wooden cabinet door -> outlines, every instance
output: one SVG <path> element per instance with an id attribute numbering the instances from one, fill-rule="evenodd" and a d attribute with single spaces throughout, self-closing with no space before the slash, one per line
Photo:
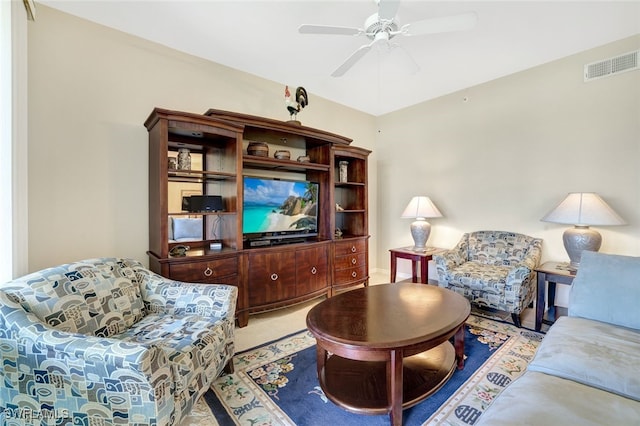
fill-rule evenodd
<path id="1" fill-rule="evenodd" d="M 312 292 L 322 290 L 327 288 L 329 271 L 328 270 L 328 246 L 324 245 L 320 247 L 304 249 L 300 249 L 296 251 L 296 271 L 297 277 L 296 296 L 303 296 Z"/>
<path id="2" fill-rule="evenodd" d="M 283 251 L 278 253 L 252 253 L 249 255 L 248 274 L 249 275 L 248 286 L 249 306 L 253 307 L 289 299 L 295 297 L 296 293 L 296 280 L 295 261 L 296 257 L 292 251 Z"/>

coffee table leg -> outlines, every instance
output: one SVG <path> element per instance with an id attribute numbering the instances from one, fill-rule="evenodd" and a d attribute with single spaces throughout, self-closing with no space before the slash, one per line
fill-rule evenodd
<path id="1" fill-rule="evenodd" d="M 463 324 L 457 331 L 454 337 L 454 345 L 457 362 L 457 368 L 461 371 L 464 367 L 464 351 L 465 329 L 465 324 Z"/>
<path id="2" fill-rule="evenodd" d="M 403 354 L 401 350 L 392 350 L 390 353 L 390 360 L 387 365 L 388 371 L 388 394 L 390 409 L 390 423 L 394 426 L 401 426 L 402 422 L 403 406 L 402 408 L 403 398 Z"/>
<path id="3" fill-rule="evenodd" d="M 317 371 L 318 381 L 322 384 L 324 381 L 322 377 L 322 373 L 327 359 L 327 351 L 323 348 L 322 348 L 320 344 L 316 344 Z"/>

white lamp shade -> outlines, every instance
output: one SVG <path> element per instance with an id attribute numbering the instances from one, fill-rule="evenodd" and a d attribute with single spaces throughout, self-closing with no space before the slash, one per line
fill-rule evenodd
<path id="1" fill-rule="evenodd" d="M 611 226 L 616 225 L 623 225 L 626 223 L 600 196 L 595 193 L 569 193 L 565 199 L 557 206 L 544 216 L 541 221 L 556 223 L 578 225 L 607 225 Z"/>
<path id="2" fill-rule="evenodd" d="M 403 218 L 431 218 L 442 217 L 442 214 L 429 198 L 430 197 L 424 196 L 414 196 L 403 212 L 401 216 Z"/>

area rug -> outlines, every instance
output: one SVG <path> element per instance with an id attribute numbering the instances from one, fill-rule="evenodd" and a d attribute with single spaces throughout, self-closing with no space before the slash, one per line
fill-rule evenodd
<path id="1" fill-rule="evenodd" d="M 319 385 L 316 374 L 315 338 L 306 330 L 294 334 L 256 348 L 237 354 L 234 360 L 236 373 L 219 377 L 204 397 L 219 425 L 296 425 L 300 426 L 351 425 L 389 425 L 389 415 L 364 415 L 347 412 L 334 404 L 325 397 Z M 543 335 L 526 329 L 520 329 L 510 324 L 472 315 L 467 322 L 465 341 L 465 369 L 456 370 L 450 380 L 438 391 L 420 403 L 403 411 L 403 424 L 408 426 L 419 425 L 473 425 L 490 402 L 512 381 L 522 374 L 535 353 Z"/>

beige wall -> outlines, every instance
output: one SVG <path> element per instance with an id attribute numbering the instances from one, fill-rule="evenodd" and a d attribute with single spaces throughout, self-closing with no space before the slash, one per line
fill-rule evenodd
<path id="1" fill-rule="evenodd" d="M 411 244 L 408 219 L 398 217 L 411 197 L 418 194 L 430 195 L 446 217 L 432 220 L 433 230 L 429 245 L 451 247 L 464 231 L 477 229 L 506 229 L 544 238 L 544 259 L 567 260 L 560 236 L 566 226 L 539 222 L 540 218 L 570 191 L 597 191 L 630 223 L 624 227 L 598 228 L 605 238 L 601 251 L 640 256 L 640 118 L 640 71 L 585 84 L 582 79 L 583 64 L 640 48 L 640 37 L 634 37 L 377 118 L 313 96 L 309 107 L 298 116 L 304 124 L 352 137 L 355 145 L 373 149 L 370 165 L 371 268 L 388 269 L 388 248 Z M 130 256 L 146 262 L 147 236 L 147 133 L 142 124 L 154 106 L 200 113 L 211 107 L 287 120 L 288 116 L 283 105 L 283 85 L 305 82 L 271 82 L 212 63 L 40 6 L 36 23 L 29 22 L 29 270 L 92 256 Z M 400 264 L 400 273 L 408 272 L 407 264 Z"/>
<path id="2" fill-rule="evenodd" d="M 201 113 L 212 107 L 284 120 L 289 119 L 284 103 L 284 84 L 304 86 L 304 82 L 272 82 L 230 69 L 39 5 L 37 21 L 28 23 L 29 89 L 29 270 L 94 256 L 129 256 L 147 263 L 148 231 L 147 131 L 142 125 L 154 107 Z M 375 125 L 374 117 L 319 98 L 310 93 L 310 105 L 297 116 L 303 124 L 351 137 L 354 145 L 373 149 Z M 371 206 L 376 206 L 375 169 L 376 158 L 374 153 L 371 166 L 372 186 Z M 375 235 L 376 214 L 372 211 L 370 232 Z M 370 242 L 374 254 L 376 238 Z"/>
<path id="3" fill-rule="evenodd" d="M 583 64 L 640 49 L 640 35 L 503 78 L 378 118 L 379 137 L 376 146 L 378 161 L 378 258 L 381 265 L 388 248 L 410 244 L 409 219 L 400 219 L 401 212 L 413 195 L 429 195 L 445 217 L 431 220 L 433 227 L 429 245 L 452 247 L 464 232 L 483 229 L 511 230 L 543 238 L 543 260 L 569 261 L 562 243 L 562 233 L 567 226 L 541 222 L 540 218 L 564 198 L 568 192 L 597 192 L 628 222 L 628 226 L 595 228 L 603 235 L 602 252 L 640 256 L 640 70 L 587 83 L 583 82 Z"/>

